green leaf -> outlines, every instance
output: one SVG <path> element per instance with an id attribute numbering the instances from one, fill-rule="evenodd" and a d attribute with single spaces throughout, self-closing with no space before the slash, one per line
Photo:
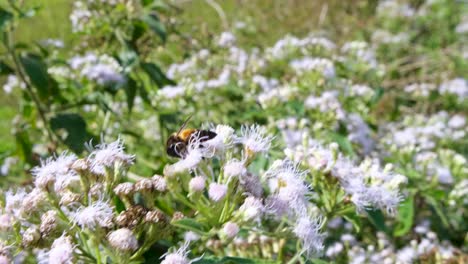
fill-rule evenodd
<path id="1" fill-rule="evenodd" d="M 333 133 L 330 133 L 330 138 L 339 145 L 340 149 L 348 155 L 350 156 L 354 156 L 356 155 L 353 149 L 353 147 L 351 143 L 348 139 L 348 138 L 340 134 L 331 132 Z"/>
<path id="2" fill-rule="evenodd" d="M 3 29 L 7 23 L 9 21 L 13 18 L 13 14 L 9 12 L 2 8 L 0 8 L 0 30 L 4 30 Z"/>
<path id="3" fill-rule="evenodd" d="M 40 57 L 36 55 L 32 54 L 27 54 L 19 58 L 22 64 L 33 85 L 37 88 L 39 95 L 42 99 L 47 98 L 50 94 L 51 87 L 52 85 L 52 81 L 47 72 L 47 67 Z"/>
<path id="4" fill-rule="evenodd" d="M 188 230 L 201 234 L 205 234 L 204 228 L 203 225 L 198 222 L 194 219 L 190 218 L 184 218 L 179 220 L 171 222 L 171 225 Z"/>
<path id="5" fill-rule="evenodd" d="M 16 144 L 16 151 L 19 157 L 20 157 L 25 161 L 29 163 L 33 163 L 32 156 L 32 143 L 27 132 L 25 128 L 18 128 L 20 129 L 15 129 L 13 133 L 14 133 Z"/>
<path id="6" fill-rule="evenodd" d="M 138 88 L 137 83 L 136 81 L 129 77 L 128 76 L 128 81 L 124 88 L 126 96 L 127 105 L 129 112 L 131 112 L 133 107 L 135 98 L 137 93 Z"/>
<path id="7" fill-rule="evenodd" d="M 86 130 L 86 123 L 84 119 L 80 115 L 72 113 L 67 113 L 63 114 L 59 114 L 51 118 L 50 122 L 51 128 L 55 131 L 63 129 L 67 132 L 63 140 L 66 145 L 71 148 L 74 152 L 78 153 L 82 152 L 84 148 L 84 144 L 90 137 Z"/>
<path id="8" fill-rule="evenodd" d="M 375 91 L 375 92 L 372 98 L 371 97 L 371 102 L 372 104 L 376 104 L 383 96 L 385 91 L 382 87 L 378 87 Z"/>
<path id="9" fill-rule="evenodd" d="M 344 215 L 343 216 L 348 222 L 352 223 L 353 227 L 354 227 L 356 232 L 359 233 L 361 228 L 361 221 L 359 215 L 358 216 L 355 212 L 351 212 Z"/>
<path id="10" fill-rule="evenodd" d="M 5 75 L 14 73 L 14 70 L 8 65 L 3 61 L 0 61 L 0 75 Z"/>
<path id="11" fill-rule="evenodd" d="M 143 69 L 148 74 L 152 81 L 154 81 L 157 85 L 160 88 L 166 85 L 175 85 L 176 83 L 168 78 L 166 76 L 156 64 L 152 63 L 142 63 L 141 65 Z"/>
<path id="12" fill-rule="evenodd" d="M 166 40 L 167 33 L 166 29 L 164 25 L 155 14 L 150 14 L 143 16 L 142 21 L 146 23 L 151 29 L 154 32 L 158 35 L 163 42 L 167 41 Z"/>
<path id="13" fill-rule="evenodd" d="M 398 223 L 395 228 L 394 231 L 394 235 L 398 237 L 398 236 L 402 236 L 409 232 L 410 231 L 413 224 L 414 212 L 414 195 L 410 195 L 399 205 L 398 212 Z"/>
<path id="14" fill-rule="evenodd" d="M 385 223 L 385 218 L 381 210 L 379 209 L 376 210 L 372 209 L 366 209 L 367 214 L 369 219 L 374 226 L 379 230 L 384 232 L 387 233 L 388 229 Z"/>
<path id="15" fill-rule="evenodd" d="M 306 264 L 307 263 L 318 264 L 328 264 L 329 262 L 316 258 L 314 258 L 307 260 Z"/>

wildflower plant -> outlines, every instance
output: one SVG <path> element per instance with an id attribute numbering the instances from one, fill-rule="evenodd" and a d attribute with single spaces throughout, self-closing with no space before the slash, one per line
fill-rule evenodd
<path id="1" fill-rule="evenodd" d="M 265 30 L 252 23 L 256 19 L 245 17 L 229 26 L 230 17 L 223 16 L 224 2 L 206 1 L 223 19 L 222 32 L 209 26 L 196 34 L 197 26 L 179 12 L 189 5 L 168 1 L 118 0 L 88 1 L 74 1 L 69 16 L 74 41 L 47 39 L 31 45 L 18 42 L 17 36 L 27 18 L 38 10 L 24 1 L 8 1 L 0 6 L 0 39 L 4 52 L 0 54 L 0 72 L 4 94 L 20 100 L 18 114 L 12 124 L 16 148 L 0 152 L 0 263 L 320 263 L 329 261 L 335 263 L 464 263 L 467 256 L 467 145 L 467 37 L 465 8 L 459 1 L 439 0 L 416 1 L 390 0 L 355 4 L 342 3 L 357 22 L 335 29 L 334 11 L 325 3 L 317 20 L 334 22 L 320 30 L 296 35 L 288 34 L 266 43 L 252 41 Z M 192 119 L 181 128 L 194 131 L 184 144 L 175 147 L 172 156 L 167 153 L 167 141 L 188 117 Z M 276 16 L 283 15 L 282 4 L 274 7 Z M 203 137 L 199 130 L 210 130 L 213 137 Z"/>

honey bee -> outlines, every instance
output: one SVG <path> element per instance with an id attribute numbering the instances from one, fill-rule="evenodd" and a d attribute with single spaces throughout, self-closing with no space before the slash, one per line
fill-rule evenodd
<path id="1" fill-rule="evenodd" d="M 188 122 L 192 116 L 189 116 L 180 128 L 178 132 L 172 134 L 168 139 L 166 143 L 166 151 L 168 155 L 173 157 L 184 158 L 187 154 L 187 147 L 195 141 L 198 143 L 206 141 L 212 139 L 218 135 L 216 133 L 208 130 L 203 130 L 197 129 L 185 128 Z"/>

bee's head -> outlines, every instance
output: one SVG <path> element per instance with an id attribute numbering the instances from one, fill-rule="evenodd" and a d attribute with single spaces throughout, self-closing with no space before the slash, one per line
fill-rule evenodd
<path id="1" fill-rule="evenodd" d="M 184 151 L 185 144 L 178 136 L 174 134 L 169 137 L 166 143 L 166 151 L 169 156 L 181 158 Z"/>

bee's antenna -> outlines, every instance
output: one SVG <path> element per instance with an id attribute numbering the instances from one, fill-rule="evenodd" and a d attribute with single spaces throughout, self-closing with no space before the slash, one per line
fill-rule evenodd
<path id="1" fill-rule="evenodd" d="M 178 136 L 180 132 L 184 129 L 190 119 L 192 118 L 193 114 L 191 114 L 184 122 L 181 126 L 179 130 L 176 135 Z"/>

